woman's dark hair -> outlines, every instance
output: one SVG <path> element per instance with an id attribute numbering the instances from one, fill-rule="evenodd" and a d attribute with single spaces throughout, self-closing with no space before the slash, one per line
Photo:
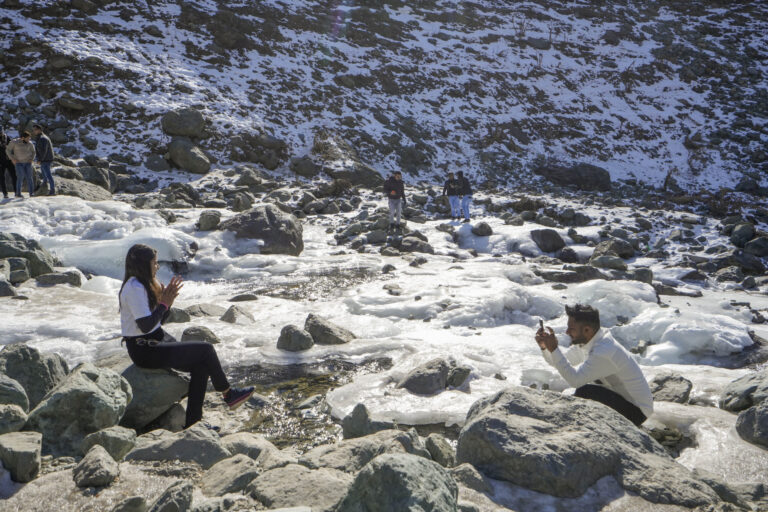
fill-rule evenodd
<path id="1" fill-rule="evenodd" d="M 589 305 L 577 304 L 573 306 L 566 305 L 566 315 L 573 318 L 575 322 L 593 328 L 596 332 L 600 327 L 600 319 L 598 310 Z"/>
<path id="2" fill-rule="evenodd" d="M 132 277 L 136 278 L 145 288 L 148 297 L 150 310 L 153 310 L 157 304 L 158 296 L 160 292 L 159 286 L 153 276 L 152 262 L 154 261 L 157 255 L 157 251 L 153 248 L 144 244 L 135 244 L 129 250 L 126 256 L 125 267 L 125 276 L 120 289 L 120 295 L 128 279 Z"/>

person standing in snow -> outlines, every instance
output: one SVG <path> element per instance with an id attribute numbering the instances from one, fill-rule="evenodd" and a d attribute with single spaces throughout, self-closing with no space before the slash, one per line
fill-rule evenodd
<path id="1" fill-rule="evenodd" d="M 6 154 L 15 167 L 17 177 L 16 184 L 16 197 L 22 198 L 22 189 L 23 183 L 26 179 L 30 198 L 34 195 L 34 185 L 32 164 L 36 155 L 35 147 L 31 140 L 31 134 L 25 130 L 19 138 L 13 140 L 6 146 Z"/>
<path id="2" fill-rule="evenodd" d="M 33 127 L 33 133 L 35 137 L 36 160 L 40 165 L 41 172 L 43 176 L 43 180 L 48 183 L 48 195 L 55 195 L 55 187 L 53 177 L 51 171 L 51 166 L 53 162 L 53 148 L 50 138 L 44 133 L 41 125 L 35 124 Z"/>
<path id="3" fill-rule="evenodd" d="M 400 171 L 395 171 L 384 183 L 384 191 L 388 199 L 389 213 L 389 230 L 401 230 L 401 219 L 403 208 L 405 207 L 406 199 L 404 189 L 404 184 L 402 180 L 402 175 Z"/>
<path id="4" fill-rule="evenodd" d="M 462 171 L 458 171 L 459 193 L 462 196 L 461 201 L 461 205 L 464 215 L 464 223 L 469 223 L 470 221 L 469 209 L 471 205 L 472 197 L 472 189 L 468 179 L 464 175 Z"/>
<path id="5" fill-rule="evenodd" d="M 174 276 L 168 285 L 161 284 L 157 277 L 158 263 L 156 250 L 144 244 L 135 244 L 128 250 L 125 263 L 125 276 L 119 292 L 122 339 L 126 343 L 129 357 L 137 367 L 150 369 L 169 368 L 190 373 L 185 429 L 201 420 L 204 399 L 209 378 L 231 410 L 245 402 L 254 392 L 254 387 L 238 388 L 231 387 L 225 375 L 214 347 L 205 341 L 178 342 L 161 328 L 173 304 L 183 285 L 180 276 Z"/>
<path id="6" fill-rule="evenodd" d="M 12 184 L 12 189 L 15 193 L 17 179 L 14 165 L 6 153 L 7 147 L 10 141 L 10 139 L 3 128 L 0 128 L 0 188 L 3 194 L 3 198 L 8 198 L 8 193 L 6 181 L 6 173 L 10 175 Z"/>
<path id="7" fill-rule="evenodd" d="M 543 324 L 534 337 L 541 350 L 545 361 L 556 369 L 569 385 L 575 388 L 575 396 L 599 402 L 615 410 L 638 426 L 644 422 L 653 412 L 653 397 L 646 379 L 638 365 L 626 349 L 615 340 L 609 332 L 601 328 L 598 310 L 590 306 L 578 304 L 572 307 L 566 306 L 568 321 L 566 333 L 571 339 L 572 345 L 565 355 L 559 350 L 557 338 L 551 328 L 544 328 Z"/>
<path id="8" fill-rule="evenodd" d="M 452 220 L 460 220 L 460 202 L 459 193 L 460 185 L 459 181 L 455 179 L 454 173 L 448 173 L 448 179 L 444 185 L 442 193 L 443 196 L 447 196 L 451 211 L 451 216 Z"/>

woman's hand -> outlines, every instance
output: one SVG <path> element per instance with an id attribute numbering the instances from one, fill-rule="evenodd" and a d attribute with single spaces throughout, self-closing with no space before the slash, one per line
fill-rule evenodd
<path id="1" fill-rule="evenodd" d="M 162 287 L 162 291 L 159 298 L 158 297 L 158 302 L 163 303 L 170 308 L 178 295 L 180 290 L 183 286 L 181 276 L 177 275 L 173 277 L 168 285 Z"/>

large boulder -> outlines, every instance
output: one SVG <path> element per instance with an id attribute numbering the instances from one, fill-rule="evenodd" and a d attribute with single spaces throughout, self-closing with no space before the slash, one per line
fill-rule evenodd
<path id="1" fill-rule="evenodd" d="M 750 223 L 740 223 L 733 228 L 730 239 L 735 246 L 743 248 L 755 235 L 755 226 Z"/>
<path id="2" fill-rule="evenodd" d="M 756 238 L 755 238 L 745 244 L 744 251 L 749 254 L 759 257 L 764 257 L 768 256 L 768 236 L 761 236 Z"/>
<path id="3" fill-rule="evenodd" d="M 303 251 L 303 230 L 300 222 L 293 216 L 282 211 L 274 205 L 269 204 L 256 207 L 249 211 L 238 215 L 221 224 L 220 229 L 234 232 L 237 238 L 261 239 L 265 244 L 260 247 L 260 253 L 265 254 L 286 254 L 297 256 Z"/>
<path id="4" fill-rule="evenodd" d="M 218 435 L 203 425 L 197 424 L 179 433 L 172 433 L 162 430 L 154 431 L 139 437 L 135 448 L 126 455 L 125 460 L 172 461 L 198 462 L 205 470 L 220 461 L 231 456 L 231 453 L 224 448 Z"/>
<path id="5" fill-rule="evenodd" d="M 192 504 L 195 487 L 191 482 L 181 480 L 168 487 L 146 510 L 146 512 L 186 512 L 190 510 Z"/>
<path id="6" fill-rule="evenodd" d="M 338 508 L 336 512 L 414 512 L 431 511 L 450 512 L 457 511 L 458 486 L 450 474 L 440 465 L 432 461 L 409 454 L 384 454 L 374 459 L 361 470 Z"/>
<path id="7" fill-rule="evenodd" d="M 743 411 L 738 416 L 736 424 L 736 430 L 743 439 L 751 443 L 760 445 L 768 449 L 768 401 L 764 401 Z"/>
<path id="8" fill-rule="evenodd" d="M 53 286 L 63 284 L 68 284 L 75 287 L 81 287 L 83 280 L 83 275 L 80 271 L 72 270 L 71 271 L 50 273 L 39 275 L 36 279 L 37 284 L 41 286 Z"/>
<path id="9" fill-rule="evenodd" d="M 349 487 L 352 482 L 352 476 L 334 469 L 312 469 L 296 464 L 290 464 L 281 468 L 273 469 L 262 474 L 255 479 L 248 485 L 247 490 L 253 498 L 270 508 L 309 506 L 313 512 L 335 512 L 337 505 L 346 494 Z"/>
<path id="10" fill-rule="evenodd" d="M 313 338 L 308 332 L 293 325 L 287 325 L 282 328 L 277 344 L 278 349 L 294 352 L 304 351 L 310 349 L 314 344 Z"/>
<path id="11" fill-rule="evenodd" d="M 241 491 L 262 472 L 255 461 L 246 455 L 238 454 L 219 462 L 206 471 L 202 478 L 201 487 L 204 494 L 208 496 L 220 496 L 230 493 L 236 493 Z"/>
<path id="12" fill-rule="evenodd" d="M 736 412 L 744 410 L 768 400 L 768 368 L 764 370 L 746 375 L 729 383 L 723 391 L 720 401 L 720 407 L 725 410 Z"/>
<path id="13" fill-rule="evenodd" d="M 204 326 L 193 326 L 184 330 L 181 337 L 181 342 L 192 341 L 204 341 L 212 344 L 216 344 L 220 343 L 220 340 L 212 330 Z"/>
<path id="14" fill-rule="evenodd" d="M 606 191 L 611 189 L 611 181 L 610 174 L 606 170 L 596 166 L 588 164 L 578 164 L 569 168 L 567 167 L 555 165 L 546 165 L 535 168 L 534 173 L 542 176 L 551 182 L 563 186 L 574 186 L 580 190 L 595 191 Z"/>
<path id="15" fill-rule="evenodd" d="M 430 395 L 446 389 L 448 377 L 451 367 L 446 360 L 437 358 L 418 366 L 409 372 L 400 382 L 398 386 L 416 394 Z"/>
<path id="16" fill-rule="evenodd" d="M 189 172 L 197 174 L 206 174 L 210 169 L 211 165 L 210 161 L 203 151 L 190 140 L 183 137 L 178 137 L 173 139 L 168 148 L 171 161 L 180 168 Z"/>
<path id="17" fill-rule="evenodd" d="M 358 185 L 369 188 L 374 188 L 382 184 L 384 180 L 380 173 L 360 160 L 358 153 L 352 145 L 341 136 L 329 130 L 322 129 L 316 134 L 313 142 L 312 153 L 322 165 L 324 172 L 336 180 L 344 180 L 354 185 Z"/>
<path id="18" fill-rule="evenodd" d="M 324 318 L 314 314 L 309 314 L 305 321 L 304 330 L 310 334 L 315 344 L 324 345 L 328 345 L 345 344 L 357 338 L 353 333 L 333 323 Z"/>
<path id="19" fill-rule="evenodd" d="M 0 404 L 13 405 L 17 405 L 26 413 L 29 409 L 29 401 L 26 392 L 21 384 L 14 379 L 0 372 Z"/>
<path id="20" fill-rule="evenodd" d="M 260 469 L 264 471 L 287 465 L 291 463 L 297 463 L 297 458 L 280 450 L 261 435 L 244 432 L 241 432 L 224 436 L 221 440 L 223 446 L 233 455 L 238 454 L 245 455 L 256 461 Z"/>
<path id="21" fill-rule="evenodd" d="M 94 445 L 87 453 L 83 459 L 73 468 L 73 480 L 78 487 L 102 487 L 111 484 L 119 475 L 119 465 L 103 447 L 99 445 Z"/>
<path id="22" fill-rule="evenodd" d="M 56 177 L 55 186 L 55 190 L 57 195 L 71 196 L 80 198 L 86 201 L 103 201 L 112 199 L 112 194 L 107 190 L 101 187 L 85 181 L 76 180 L 60 177 Z M 47 182 L 41 186 L 40 193 L 44 194 L 48 193 Z"/>
<path id="23" fill-rule="evenodd" d="M 35 240 L 27 239 L 18 234 L 14 233 L 0 232 L 0 259 L 16 257 L 19 257 L 27 260 L 31 278 L 39 275 L 53 272 L 54 262 L 52 255 Z"/>
<path id="24" fill-rule="evenodd" d="M 578 497 L 604 476 L 613 476 L 623 488 L 651 502 L 693 507 L 713 504 L 719 499 L 713 490 L 672 459 L 661 445 L 614 410 L 599 403 L 548 391 L 543 392 L 522 387 L 507 389 L 473 404 L 458 440 L 457 461 L 471 463 L 487 476 L 544 493 L 562 497 Z"/>
<path id="25" fill-rule="evenodd" d="M 692 385 L 691 381 L 678 374 L 667 371 L 656 374 L 649 384 L 655 401 L 666 401 L 680 403 L 687 403 L 692 389 Z"/>
<path id="26" fill-rule="evenodd" d="M 85 437 L 81 447 L 81 453 L 86 454 L 90 451 L 92 447 L 98 445 L 104 448 L 114 460 L 121 461 L 125 455 L 133 449 L 136 443 L 137 436 L 134 430 L 119 426 L 115 426 L 90 434 Z"/>
<path id="27" fill-rule="evenodd" d="M 47 453 L 66 455 L 79 454 L 81 443 L 88 434 L 116 425 L 121 419 L 132 396 L 131 388 L 127 381 L 117 373 L 107 368 L 98 368 L 88 362 L 79 366 L 55 388 L 30 412 L 26 429 L 41 432 L 44 437 L 43 449 Z"/>
<path id="28" fill-rule="evenodd" d="M 21 430 L 27 421 L 27 414 L 17 405 L 0 404 L 0 435 Z"/>
<path id="29" fill-rule="evenodd" d="M 364 403 L 358 403 L 353 409 L 351 413 L 345 416 L 342 420 L 342 431 L 344 439 L 348 439 L 366 436 L 380 431 L 392 429 L 395 425 L 391 422 L 372 420 Z"/>
<path id="30" fill-rule="evenodd" d="M 553 229 L 535 229 L 530 232 L 530 236 L 542 252 L 552 253 L 562 249 L 566 244 L 558 232 Z"/>
<path id="31" fill-rule="evenodd" d="M 415 430 L 406 432 L 395 430 L 385 430 L 363 437 L 348 439 L 332 444 L 319 446 L 307 452 L 299 458 L 299 463 L 311 468 L 327 467 L 350 473 L 355 473 L 376 457 L 385 453 L 408 453 L 430 458 L 429 454 Z"/>
<path id="32" fill-rule="evenodd" d="M 614 238 L 599 243 L 595 248 L 592 255 L 592 258 L 596 258 L 605 255 L 612 255 L 620 257 L 624 259 L 632 258 L 635 253 L 633 246 L 625 240 Z"/>
<path id="33" fill-rule="evenodd" d="M 178 136 L 198 138 L 202 138 L 205 133 L 205 120 L 203 116 L 199 111 L 189 108 L 183 108 L 178 110 L 166 113 L 161 119 L 161 125 L 164 133 L 171 136 Z"/>
<path id="34" fill-rule="evenodd" d="M 42 354 L 38 350 L 23 343 L 16 343 L 5 347 L 0 353 L 0 373 L 18 382 L 24 389 L 28 398 L 29 408 L 34 408 L 46 394 L 64 379 L 69 371 L 66 363 L 62 357 L 57 354 Z"/>
<path id="35" fill-rule="evenodd" d="M 38 475 L 41 465 L 41 456 L 42 434 L 35 432 L 16 432 L 0 435 L 0 461 L 5 469 L 9 470 L 12 480 L 18 482 L 28 482 L 34 479 Z"/>

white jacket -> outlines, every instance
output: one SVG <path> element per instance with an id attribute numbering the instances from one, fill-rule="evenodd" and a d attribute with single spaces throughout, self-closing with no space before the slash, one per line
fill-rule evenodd
<path id="1" fill-rule="evenodd" d="M 600 379 L 603 386 L 617 393 L 640 409 L 647 418 L 653 413 L 653 397 L 648 384 L 640 368 L 626 349 L 616 341 L 608 331 L 601 327 L 586 345 L 572 345 L 565 356 L 558 348 L 552 352 L 545 349 L 542 353 L 546 361 L 557 370 L 570 386 L 577 388 Z M 571 365 L 579 365 L 576 369 Z"/>

